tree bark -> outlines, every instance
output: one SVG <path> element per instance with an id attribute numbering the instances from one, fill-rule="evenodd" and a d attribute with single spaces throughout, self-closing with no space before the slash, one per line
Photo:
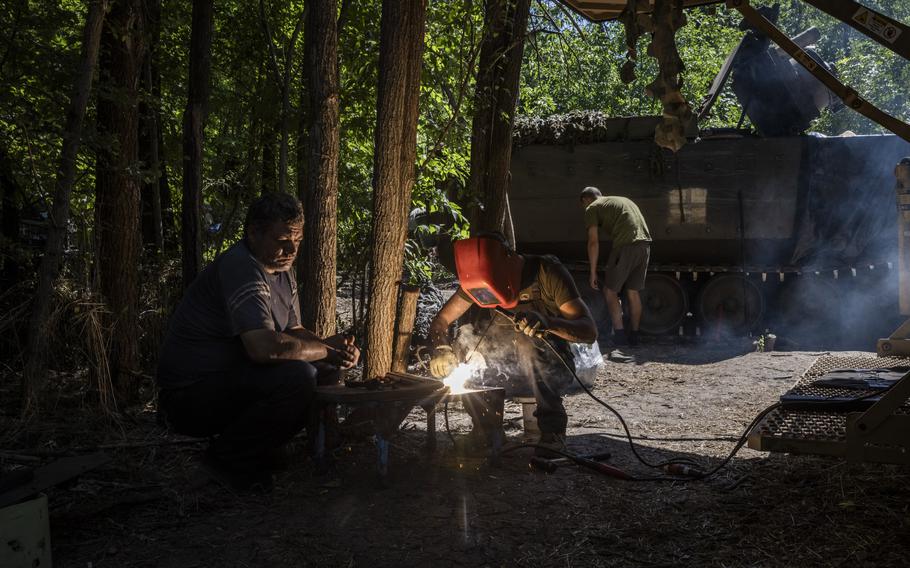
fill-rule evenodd
<path id="1" fill-rule="evenodd" d="M 140 224 L 140 190 L 141 182 L 138 165 L 138 142 L 139 120 L 138 106 L 140 70 L 143 57 L 143 20 L 141 0 L 117 0 L 113 5 L 102 34 L 100 78 L 107 84 L 97 104 L 98 128 L 100 137 L 112 141 L 99 149 L 96 179 L 95 227 L 98 245 L 98 271 L 101 292 L 109 312 L 105 323 L 111 338 L 110 360 L 111 382 L 119 401 L 133 400 L 137 386 L 131 378 L 139 368 L 138 345 L 138 327 Z"/>
<path id="2" fill-rule="evenodd" d="M 336 24 L 337 0 L 312 0 L 308 5 L 306 18 L 305 45 L 306 90 L 309 103 L 307 121 L 309 125 L 306 147 L 308 157 L 306 167 L 305 186 L 301 186 L 301 199 L 304 203 L 306 220 L 303 252 L 300 262 L 301 306 L 303 325 L 321 336 L 334 335 L 336 326 L 336 297 L 337 241 L 336 230 L 338 183 L 339 131 L 339 103 L 338 32 Z"/>
<path id="3" fill-rule="evenodd" d="M 183 117 L 183 184 L 182 207 L 182 271 L 184 288 L 188 287 L 202 269 L 203 236 L 202 225 L 202 196 L 204 131 L 207 114 L 210 89 L 211 49 L 213 30 L 213 0 L 193 0 L 188 81 L 188 98 Z"/>
<path id="4" fill-rule="evenodd" d="M 101 34 L 108 5 L 108 0 L 94 0 L 89 3 L 83 37 L 82 52 L 67 111 L 57 172 L 51 212 L 49 218 L 46 249 L 39 268 L 38 283 L 29 323 L 28 332 L 27 358 L 22 383 L 23 405 L 27 410 L 35 401 L 35 397 L 46 377 L 46 360 L 49 316 L 54 285 L 60 270 L 70 212 L 70 199 L 76 175 L 76 159 L 81 141 L 82 126 L 98 58 Z"/>
<path id="5" fill-rule="evenodd" d="M 418 111 L 419 84 L 424 43 L 426 0 L 383 0 L 380 37 L 379 79 L 377 99 L 377 119 L 374 155 L 372 241 L 370 272 L 370 298 L 367 333 L 367 356 L 364 378 L 383 377 L 391 368 L 392 350 L 398 283 L 401 277 L 408 211 L 415 174 L 416 134 Z"/>
<path id="6" fill-rule="evenodd" d="M 531 0 L 487 0 L 485 4 L 485 20 L 475 95 L 475 114 L 472 125 L 472 135 L 468 217 L 475 231 L 502 231 L 506 210 L 506 195 L 512 146 L 511 139 L 519 86 L 520 70 Z"/>
<path id="7" fill-rule="evenodd" d="M 147 18 L 147 38 L 148 48 L 142 67 L 142 80 L 143 100 L 140 104 L 140 130 L 139 134 L 140 158 L 144 165 L 144 175 L 141 188 L 142 208 L 142 231 L 144 248 L 151 256 L 155 256 L 163 250 L 163 221 L 160 186 L 161 170 L 159 143 L 160 95 L 160 83 L 157 76 L 157 54 L 160 37 L 160 0 L 145 0 L 144 5 Z"/>
<path id="8" fill-rule="evenodd" d="M 394 344 L 392 370 L 398 372 L 406 372 L 414 326 L 420 290 L 419 286 L 403 285 L 401 289 L 401 297 L 398 316 L 395 328 L 395 340 Z"/>
<path id="9" fill-rule="evenodd" d="M 301 287 L 303 326 L 323 336 L 335 334 L 337 250 L 336 222 L 338 214 L 338 156 L 340 141 L 338 129 L 338 29 L 335 24 L 335 16 L 338 12 L 337 0 L 314 0 L 308 4 L 304 37 L 304 59 L 306 71 L 306 99 L 308 103 L 306 149 L 306 173 L 301 175 L 300 196 L 306 215 L 303 251 L 300 262 L 299 280 Z"/>

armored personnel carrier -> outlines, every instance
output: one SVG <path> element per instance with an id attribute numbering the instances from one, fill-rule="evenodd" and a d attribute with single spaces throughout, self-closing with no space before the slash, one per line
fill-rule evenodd
<path id="1" fill-rule="evenodd" d="M 744 25 L 745 37 L 726 62 L 697 116 L 706 116 L 714 99 L 729 79 L 753 129 L 699 130 L 696 120 L 687 129 L 688 144 L 675 154 L 657 147 L 652 139 L 659 117 L 609 118 L 599 113 L 583 113 L 539 119 L 520 119 L 516 124 L 511 172 L 510 206 L 519 251 L 556 254 L 580 275 L 578 284 L 597 311 L 604 309 L 601 299 L 587 284 L 586 236 L 578 195 L 584 186 L 596 186 L 607 194 L 627 196 L 639 205 L 649 225 L 653 241 L 650 267 L 645 292 L 642 331 L 655 334 L 706 334 L 761 332 L 769 328 L 810 344 L 823 340 L 827 346 L 867 346 L 870 337 L 885 335 L 897 324 L 897 223 L 893 170 L 899 158 L 910 155 L 910 144 L 893 135 L 856 136 L 849 133 L 832 137 L 803 133 L 823 109 L 837 110 L 837 97 L 759 32 Z M 793 39 L 821 65 L 831 68 L 811 50 L 818 31 L 808 30 Z"/>

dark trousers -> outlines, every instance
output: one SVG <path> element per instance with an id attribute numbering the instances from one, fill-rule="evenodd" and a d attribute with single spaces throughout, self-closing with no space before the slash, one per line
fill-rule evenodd
<path id="1" fill-rule="evenodd" d="M 338 368 L 326 364 L 290 361 L 271 365 L 248 365 L 229 372 L 210 375 L 188 386 L 174 389 L 166 388 L 159 391 L 159 405 L 169 425 L 182 434 L 194 436 L 218 436 L 209 449 L 211 458 L 239 469 L 251 470 L 259 468 L 271 451 L 283 445 L 306 426 L 312 417 L 316 384 L 332 384 L 339 380 Z"/>
<path id="2" fill-rule="evenodd" d="M 516 333 L 515 344 L 519 367 L 524 377 L 528 380 L 537 404 L 535 415 L 542 433 L 565 433 L 568 419 L 561 394 L 572 386 L 572 374 L 560 360 L 560 356 L 574 370 L 574 361 L 567 344 L 559 338 L 548 338 L 559 353 L 559 357 L 539 340 L 530 338 Z"/>

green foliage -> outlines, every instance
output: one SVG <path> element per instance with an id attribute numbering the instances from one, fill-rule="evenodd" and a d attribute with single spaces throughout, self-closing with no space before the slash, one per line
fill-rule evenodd
<path id="1" fill-rule="evenodd" d="M 644 36 L 638 43 L 637 80 L 626 86 L 619 80 L 618 69 L 624 60 L 626 48 L 622 26 L 617 22 L 598 24 L 589 23 L 576 16 L 574 20 L 584 35 L 578 33 L 567 14 L 557 8 L 553 0 L 536 0 L 532 5 L 529 41 L 526 47 L 518 112 L 525 115 L 542 116 L 576 110 L 599 110 L 613 116 L 637 116 L 659 113 L 659 105 L 645 95 L 645 87 L 656 74 L 656 61 L 645 53 L 649 40 Z M 910 63 L 836 19 L 798 0 L 783 0 L 779 26 L 792 37 L 814 25 L 823 34 L 816 49 L 825 60 L 834 62 L 841 79 L 884 110 L 905 119 L 910 118 L 906 87 L 910 82 Z M 737 12 L 719 5 L 686 10 L 688 24 L 677 32 L 677 44 L 685 66 L 683 93 L 695 108 L 700 103 L 728 53 L 734 49 L 743 34 L 737 27 L 741 18 Z M 827 134 L 837 134 L 845 130 L 861 133 L 880 133 L 882 128 L 856 113 L 846 109 L 821 116 L 812 130 Z M 720 96 L 703 128 L 736 126 L 742 110 L 728 86 Z M 864 3 L 905 23 L 910 23 L 910 3 L 894 0 L 877 0 Z M 774 2 L 765 0 L 754 4 L 769 5 Z"/>
<path id="2" fill-rule="evenodd" d="M 280 94 L 271 67 L 257 1 L 229 0 L 217 3 L 212 58 L 212 92 L 206 134 L 204 184 L 207 225 L 221 227 L 207 234 L 206 254 L 209 259 L 239 237 L 244 210 L 277 166 L 264 162 L 267 147 L 277 153 Z M 46 211 L 48 194 L 53 184 L 65 110 L 79 54 L 86 3 L 75 0 L 52 2 L 9 0 L 0 11 L 0 148 L 6 152 L 15 182 L 23 189 L 14 198 L 29 216 Z M 456 234 L 464 234 L 467 224 L 456 201 L 468 181 L 474 78 L 483 26 L 482 3 L 475 0 L 430 1 L 429 5 L 422 80 L 413 207 L 453 220 Z M 654 115 L 660 108 L 644 91 L 656 72 L 656 63 L 647 53 L 647 36 L 639 41 L 638 79 L 626 86 L 617 75 L 626 51 L 623 27 L 618 23 L 592 24 L 559 8 L 553 0 L 534 0 L 524 55 L 518 113 L 529 115 L 546 115 L 584 109 L 599 110 L 614 116 Z M 339 42 L 341 134 L 338 240 L 340 273 L 350 276 L 364 271 L 368 255 L 381 0 L 341 1 Z M 796 0 L 784 0 L 780 24 L 791 36 L 813 25 L 823 33 L 817 49 L 826 60 L 833 61 L 844 80 L 888 112 L 910 119 L 906 87 L 910 82 L 910 64 L 852 29 Z M 143 93 L 144 100 L 160 110 L 163 141 L 161 156 L 173 207 L 165 213 L 178 232 L 182 166 L 182 117 L 186 101 L 191 2 L 162 0 L 159 36 L 153 43 L 161 93 Z M 727 54 L 741 38 L 738 13 L 716 6 L 687 10 L 688 24 L 678 32 L 678 47 L 686 64 L 684 94 L 697 107 Z M 110 141 L 99 139 L 94 128 L 94 107 L 88 109 L 73 198 L 73 247 L 85 253 L 76 264 L 82 271 L 92 258 L 95 152 Z M 304 124 L 303 36 L 291 62 L 289 131 L 291 142 L 288 177 L 291 191 L 297 191 L 301 131 Z M 266 0 L 266 16 L 280 62 L 306 2 Z M 882 129 L 849 110 L 821 116 L 814 129 L 825 134 L 878 132 Z M 416 281 L 433 277 L 435 268 L 417 233 L 406 249 L 408 278 Z M 742 111 L 728 88 L 721 96 L 704 127 L 736 125 Z M 910 3 L 896 0 L 869 0 L 868 4 L 904 22 L 910 22 Z M 170 259 L 178 258 L 177 239 L 172 239 L 166 252 Z M 418 232 L 438 231 L 438 223 L 429 223 Z"/>

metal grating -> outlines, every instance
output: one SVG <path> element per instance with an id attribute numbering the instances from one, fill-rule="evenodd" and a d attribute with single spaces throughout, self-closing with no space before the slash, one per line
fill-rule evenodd
<path id="1" fill-rule="evenodd" d="M 847 412 L 776 409 L 770 413 L 750 432 L 748 444 L 750 448 L 761 451 L 777 451 L 829 455 L 842 457 L 846 456 L 846 428 Z M 821 356 L 807 371 L 787 394 L 820 394 L 830 397 L 845 396 L 851 398 L 863 396 L 871 391 L 826 387 L 820 388 L 810 385 L 820 376 L 832 371 L 841 369 L 880 369 L 900 367 L 910 367 L 910 359 L 897 357 L 854 356 L 850 357 L 834 356 Z M 910 405 L 905 405 L 897 411 L 901 414 L 910 414 Z"/>

